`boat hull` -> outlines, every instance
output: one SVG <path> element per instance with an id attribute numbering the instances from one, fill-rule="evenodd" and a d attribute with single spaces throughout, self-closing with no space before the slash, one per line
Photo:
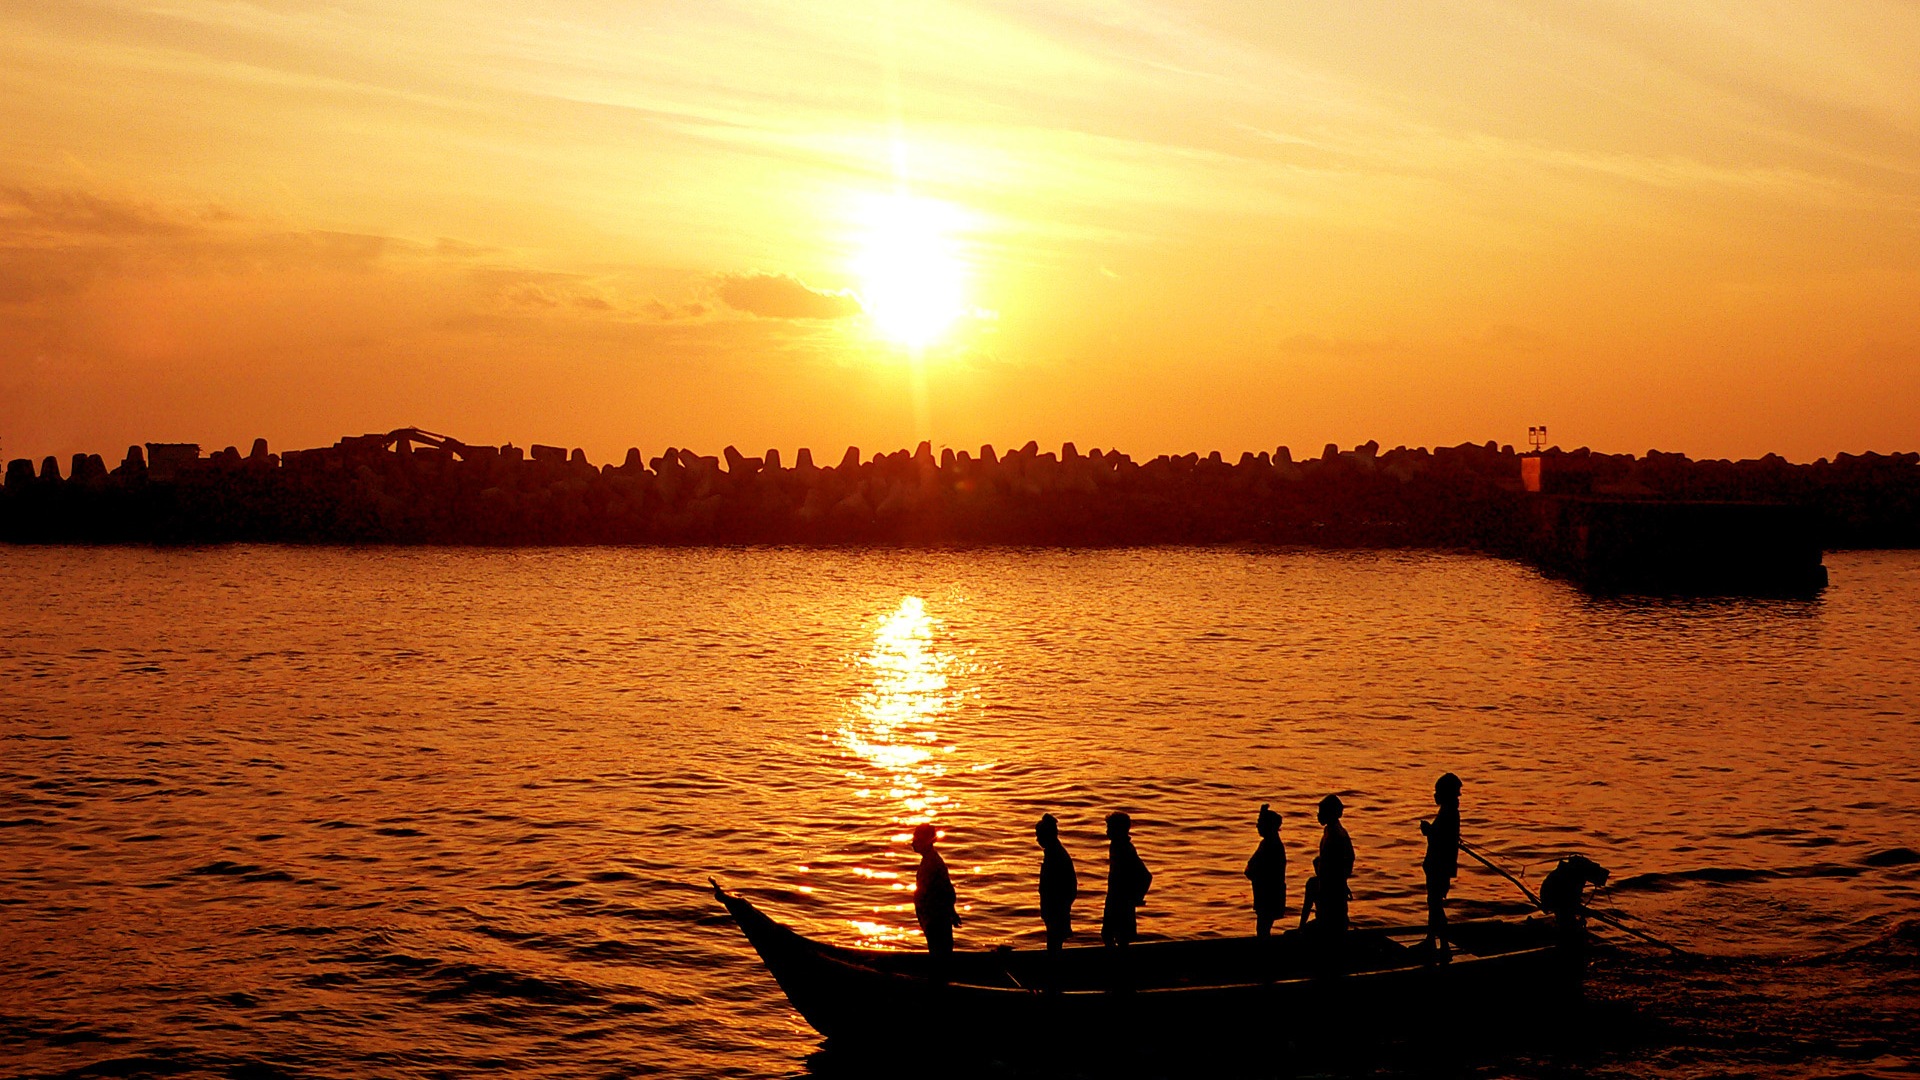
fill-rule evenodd
<path id="1" fill-rule="evenodd" d="M 1248 1045 L 1293 1046 L 1370 1037 L 1364 1032 L 1416 1033 L 1429 1025 L 1452 1026 L 1462 1013 L 1515 1017 L 1565 1001 L 1579 986 L 1582 954 L 1537 922 L 1457 924 L 1454 931 L 1475 951 L 1457 950 L 1448 963 L 1395 940 L 1418 930 L 1351 931 L 1335 944 L 1297 933 L 1266 943 L 1251 938 L 1145 943 L 1116 951 L 1097 948 L 957 953 L 943 965 L 926 954 L 852 949 L 812 941 L 766 916 L 749 902 L 715 889 L 797 1011 L 836 1046 L 922 1042 L 932 1027 L 975 1048 L 1037 1048 L 1057 1045 L 1234 1049 Z"/>

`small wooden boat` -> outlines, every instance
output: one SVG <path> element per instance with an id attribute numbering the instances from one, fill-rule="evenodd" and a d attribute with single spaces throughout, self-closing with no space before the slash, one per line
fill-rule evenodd
<path id="1" fill-rule="evenodd" d="M 924 1041 L 936 1030 L 941 1045 L 1004 1049 L 1060 1046 L 1231 1050 L 1235 1046 L 1304 1046 L 1325 1038 L 1374 1038 L 1367 1032 L 1406 1032 L 1455 1021 L 1463 1011 L 1477 1020 L 1529 1014 L 1577 993 L 1586 950 L 1563 939 L 1545 919 L 1464 921 L 1450 925 L 1454 948 L 1448 959 L 1408 944 L 1424 938 L 1424 927 L 1351 929 L 1335 937 L 1297 929 L 1264 942 L 1252 937 L 1135 943 L 1123 950 L 1075 946 L 1050 955 L 1044 950 L 957 951 L 943 962 L 923 952 L 887 951 L 838 946 L 809 939 L 713 883 L 714 896 L 726 907 L 799 1014 L 834 1046 Z"/>

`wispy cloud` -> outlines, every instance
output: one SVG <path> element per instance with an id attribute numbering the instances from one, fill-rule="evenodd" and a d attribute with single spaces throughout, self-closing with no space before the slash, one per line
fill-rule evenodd
<path id="1" fill-rule="evenodd" d="M 792 275 L 760 273 L 723 275 L 717 281 L 716 294 L 730 307 L 759 317 L 785 319 L 840 319 L 860 313 L 862 309 L 859 299 L 850 293 L 814 289 Z"/>

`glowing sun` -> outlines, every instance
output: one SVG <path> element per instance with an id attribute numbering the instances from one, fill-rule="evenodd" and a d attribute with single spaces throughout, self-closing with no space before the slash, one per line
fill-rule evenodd
<path id="1" fill-rule="evenodd" d="M 918 350 L 940 339 L 965 312 L 966 267 L 956 235 L 961 223 L 961 212 L 949 203 L 905 194 L 869 196 L 856 207 L 857 246 L 852 268 L 860 284 L 858 292 L 876 333 L 882 338 Z"/>

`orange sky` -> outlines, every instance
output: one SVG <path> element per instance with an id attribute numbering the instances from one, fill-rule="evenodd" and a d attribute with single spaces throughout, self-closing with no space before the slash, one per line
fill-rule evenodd
<path id="1" fill-rule="evenodd" d="M 1067 440 L 1137 452 L 1507 440 L 1544 421 L 1564 445 L 1731 456 L 1920 448 L 1920 6 L 1910 2 L 1326 4 L 1056 0 L 837 3 L 188 0 L 25 3 L 0 5 L 0 454 L 119 453 L 134 440 L 313 446 L 412 423 L 476 442 L 562 442 L 603 460 L 630 446 L 869 448 Z"/>

